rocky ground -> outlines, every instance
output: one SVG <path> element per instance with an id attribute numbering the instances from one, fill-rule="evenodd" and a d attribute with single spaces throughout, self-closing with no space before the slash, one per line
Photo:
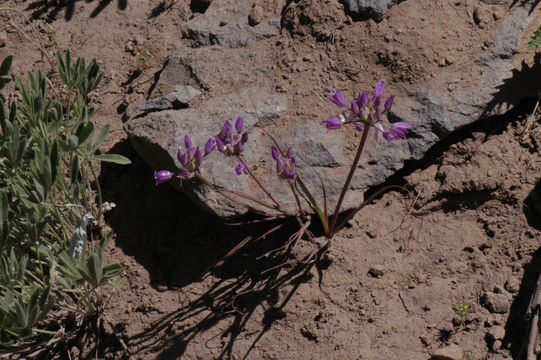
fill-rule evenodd
<path id="1" fill-rule="evenodd" d="M 101 177 L 107 200 L 118 205 L 107 217 L 108 225 L 116 232 L 115 243 L 108 251 L 109 260 L 125 264 L 124 291 L 111 292 L 106 317 L 112 328 L 83 355 L 102 358 L 185 359 L 494 359 L 517 358 L 529 325 L 525 312 L 540 271 L 540 137 L 539 114 L 531 117 L 538 93 L 539 57 L 525 47 L 529 34 L 541 24 L 537 1 L 458 1 L 434 0 L 380 1 L 380 8 L 362 8 L 362 1 L 144 1 L 12 1 L 1 5 L 20 9 L 40 32 L 41 46 L 27 23 L 13 10 L 0 10 L 0 57 L 13 53 L 15 76 L 39 69 L 53 76 L 48 63 L 39 55 L 40 46 L 49 54 L 68 47 L 77 55 L 100 60 L 106 75 L 95 97 L 102 109 L 96 121 L 113 127 L 113 134 L 102 150 L 127 155 L 134 161 L 132 167 L 104 167 Z M 269 264 L 254 260 L 288 235 L 250 245 L 202 280 L 200 275 L 248 234 L 264 230 L 264 225 L 234 226 L 198 208 L 208 201 L 198 193 L 180 193 L 167 185 L 155 188 L 152 171 L 175 166 L 170 157 L 186 132 L 202 138 L 216 131 L 226 117 L 244 116 L 255 134 L 260 128 L 278 133 L 282 141 L 296 144 L 307 154 L 323 147 L 330 155 L 323 160 L 306 156 L 305 170 L 314 163 L 327 182 L 339 184 L 357 137 L 346 131 L 327 134 L 319 123 L 337 111 L 326 99 L 329 90 L 340 89 L 350 97 L 361 89 L 371 89 L 380 78 L 388 82 L 388 92 L 398 94 L 391 120 L 405 120 L 414 125 L 410 141 L 389 147 L 370 143 L 354 184 L 356 201 L 385 185 L 402 185 L 410 192 L 388 192 L 360 211 L 345 229 L 338 234 L 323 261 L 307 269 L 290 268 L 262 274 Z M 82 357 L 73 348 L 71 358 Z"/>

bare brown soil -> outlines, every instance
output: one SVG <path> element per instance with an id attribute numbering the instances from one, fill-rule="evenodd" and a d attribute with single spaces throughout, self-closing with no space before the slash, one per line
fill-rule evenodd
<path id="1" fill-rule="evenodd" d="M 69 47 L 75 55 L 98 59 L 107 75 L 95 98 L 102 109 L 96 120 L 100 125 L 111 124 L 112 134 L 102 150 L 121 153 L 133 159 L 132 167 L 104 167 L 101 178 L 107 199 L 118 205 L 106 220 L 117 235 L 107 257 L 126 266 L 124 291 L 111 291 L 105 316 L 112 328 L 82 354 L 76 349 L 65 349 L 61 357 L 158 359 L 428 359 L 436 349 L 457 343 L 465 359 L 516 359 L 527 327 L 523 314 L 541 267 L 539 244 L 541 232 L 540 215 L 532 208 L 540 197 L 533 189 L 539 187 L 541 132 L 538 121 L 526 129 L 526 118 L 534 106 L 528 98 L 506 115 L 483 120 L 457 132 L 429 151 L 423 160 L 410 163 L 387 183 L 405 186 L 411 192 L 388 192 L 361 211 L 335 239 L 325 257 L 316 266 L 261 273 L 273 265 L 254 259 L 279 243 L 280 239 L 269 238 L 243 250 L 202 280 L 200 275 L 248 234 L 265 229 L 261 226 L 232 226 L 199 211 L 184 197 L 165 186 L 155 187 L 151 170 L 132 151 L 121 127 L 125 121 L 138 114 L 137 106 L 146 99 L 174 45 L 183 47 L 181 28 L 188 19 L 198 15 L 188 1 L 115 0 L 111 1 L 11 1 L 1 4 L 22 10 L 39 30 L 47 54 Z M 338 1 L 302 0 L 290 3 L 283 13 L 284 34 L 261 45 L 272 49 L 272 70 L 282 75 L 278 87 L 291 96 L 292 104 L 281 121 L 321 121 L 334 109 L 324 100 L 329 89 L 341 88 L 351 95 L 360 88 L 371 88 L 377 79 L 387 79 L 391 90 L 399 94 L 423 79 L 437 76 L 443 67 L 468 63 L 481 45 L 490 43 L 490 32 L 506 13 L 508 4 L 490 5 L 478 1 L 408 0 L 390 9 L 382 23 L 351 21 Z M 37 69 L 54 76 L 47 61 L 40 54 L 30 27 L 14 12 L 1 11 L 0 31 L 7 33 L 7 45 L 0 48 L 0 57 L 15 54 L 13 74 L 20 77 Z M 487 292 L 506 295 L 510 309 L 499 314 L 488 309 L 484 298 Z M 493 339 L 488 333 L 498 325 L 506 329 L 504 340 Z M 460 301 L 471 305 L 471 312 L 461 318 L 455 308 Z M 281 13 L 272 1 L 262 2 L 265 11 Z M 136 54 L 147 51 L 154 56 L 145 64 Z M 481 27 L 473 18 L 474 11 L 483 18 Z M 26 31 L 26 38 L 14 25 Z"/>

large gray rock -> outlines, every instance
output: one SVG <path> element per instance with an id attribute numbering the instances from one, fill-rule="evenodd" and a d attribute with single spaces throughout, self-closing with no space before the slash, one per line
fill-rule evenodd
<path id="1" fill-rule="evenodd" d="M 539 79 L 539 66 L 535 69 L 526 69 L 528 73 L 525 77 L 513 70 L 518 65 L 514 58 L 525 27 L 530 19 L 527 6 L 515 6 L 499 28 L 493 34 L 494 44 L 473 62 L 458 68 L 451 68 L 442 75 L 419 85 L 409 91 L 409 97 L 395 104 L 389 117 L 414 124 L 408 143 L 412 158 L 418 159 L 423 157 L 427 149 L 459 128 L 487 116 L 503 113 L 525 96 L 536 96 L 535 90 L 539 87 L 529 85 Z M 466 82 L 461 83 L 458 79 L 467 78 Z M 518 76 L 521 80 L 515 81 Z"/>
<path id="2" fill-rule="evenodd" d="M 212 2 L 204 14 L 197 16 L 188 23 L 183 30 L 184 37 L 191 40 L 191 46 L 196 47 L 215 45 L 221 45 L 227 47 L 244 47 L 258 40 L 278 35 L 280 32 L 280 20 L 272 14 L 265 14 L 269 16 L 267 19 L 264 14 L 259 13 L 256 25 L 254 21 L 254 12 L 252 8 L 253 3 L 248 1 L 228 0 L 221 0 Z"/>
<path id="3" fill-rule="evenodd" d="M 335 203 L 347 174 L 351 155 L 344 148 L 346 131 L 327 132 L 320 124 L 321 119 L 280 126 L 279 119 L 282 112 L 290 105 L 285 94 L 275 91 L 276 78 L 269 61 L 270 52 L 264 47 L 243 47 L 235 48 L 214 45 L 183 51 L 174 51 L 161 75 L 157 87 L 163 96 L 174 91 L 175 86 L 190 86 L 201 91 L 202 95 L 193 108 L 152 112 L 129 121 L 125 127 L 134 148 L 155 170 L 180 168 L 176 156 L 178 147 L 183 148 L 184 135 L 189 134 L 196 145 L 203 146 L 208 138 L 217 134 L 226 118 L 234 119 L 239 115 L 245 117 L 245 126 L 250 132 L 244 155 L 248 163 L 253 165 L 258 176 L 283 206 L 292 209 L 295 205 L 288 186 L 277 179 L 270 153 L 271 140 L 264 134 L 269 128 L 282 147 L 293 146 L 298 163 L 298 171 L 318 201 L 323 199 L 322 182 L 330 205 Z M 412 123 L 414 127 L 408 140 L 385 146 L 385 152 L 378 146 L 368 146 L 363 157 L 369 161 L 361 162 L 353 179 L 343 210 L 354 208 L 362 201 L 364 192 L 371 186 L 380 184 L 402 167 L 405 160 L 421 158 L 430 147 L 456 129 L 489 114 L 501 113 L 516 100 L 508 96 L 500 96 L 507 91 L 517 99 L 521 97 L 522 83 L 509 82 L 515 63 L 514 56 L 524 28 L 529 19 L 527 7 L 515 6 L 494 35 L 494 44 L 472 63 L 456 69 L 452 67 L 442 76 L 417 85 L 396 103 L 390 116 L 391 120 L 400 120 Z M 205 159 L 201 171 L 204 176 L 216 184 L 236 190 L 255 194 L 266 200 L 266 196 L 248 176 L 235 177 L 234 170 L 237 161 L 215 152 Z M 196 181 L 186 181 L 181 184 L 170 182 L 192 197 L 197 204 L 223 217 L 244 214 L 246 210 Z M 455 81 L 461 77 L 477 75 L 472 86 L 463 86 Z M 204 16 L 220 1 L 214 1 Z"/>
<path id="4" fill-rule="evenodd" d="M 344 3 L 346 10 L 359 17 L 363 19 L 370 18 L 378 22 L 383 19 L 388 8 L 404 0 L 345 0 Z"/>

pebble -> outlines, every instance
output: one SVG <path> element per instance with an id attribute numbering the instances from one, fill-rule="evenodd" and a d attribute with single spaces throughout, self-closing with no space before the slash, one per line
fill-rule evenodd
<path id="1" fill-rule="evenodd" d="M 488 334 L 489 337 L 494 340 L 502 340 L 505 336 L 505 328 L 502 326 L 493 326 L 493 327 L 489 329 Z"/>
<path id="2" fill-rule="evenodd" d="M 248 17 L 249 24 L 250 26 L 254 26 L 258 24 L 263 20 L 264 16 L 264 12 L 263 8 L 259 5 L 254 5 L 256 6 L 253 6 Z"/>
<path id="3" fill-rule="evenodd" d="M 498 294 L 491 292 L 487 292 L 484 297 L 484 304 L 489 311 L 493 313 L 497 313 L 502 314 L 509 312 L 509 302 L 508 297 L 503 294 Z"/>
<path id="4" fill-rule="evenodd" d="M 519 291 L 520 287 L 520 282 L 518 278 L 514 277 L 509 277 L 505 283 L 505 286 L 504 286 L 506 290 L 512 293 L 516 293 Z"/>
<path id="5" fill-rule="evenodd" d="M 462 350 L 459 346 L 455 344 L 452 344 L 446 347 L 433 351 L 431 355 L 431 359 L 436 360 L 462 360 L 463 355 L 463 351 Z"/>
<path id="6" fill-rule="evenodd" d="M 166 285 L 160 285 L 162 284 L 158 285 L 157 285 L 156 289 L 158 290 L 156 291 L 163 292 L 167 291 L 167 289 L 168 289 Z"/>
<path id="7" fill-rule="evenodd" d="M 384 266 L 380 264 L 376 264 L 371 266 L 369 271 L 368 272 L 368 273 L 370 276 L 378 278 L 384 275 L 385 271 L 385 266 Z"/>
<path id="8" fill-rule="evenodd" d="M 491 350 L 494 352 L 498 351 L 502 346 L 502 342 L 499 340 L 495 340 L 497 341 L 494 341 L 492 345 Z"/>
<path id="9" fill-rule="evenodd" d="M 4 31 L 0 31 L 0 47 L 3 47 L 7 45 L 8 40 L 7 33 Z"/>

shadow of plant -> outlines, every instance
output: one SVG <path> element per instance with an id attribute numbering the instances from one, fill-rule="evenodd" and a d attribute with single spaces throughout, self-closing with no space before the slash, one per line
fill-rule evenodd
<path id="1" fill-rule="evenodd" d="M 264 317 L 260 333 L 252 346 L 260 339 L 276 320 L 285 316 L 283 309 L 298 287 L 311 278 L 310 271 L 313 265 L 296 264 L 280 267 L 292 258 L 265 256 L 270 251 L 283 245 L 297 228 L 294 223 L 285 225 L 278 231 L 244 247 L 230 257 L 218 268 L 212 267 L 243 239 L 251 235 L 264 233 L 283 222 L 259 222 L 255 219 L 243 218 L 234 224 L 226 223 L 215 217 L 196 208 L 188 198 L 166 185 L 155 186 L 152 172 L 142 160 L 134 154 L 128 142 L 124 141 L 116 145 L 111 151 L 131 158 L 134 165 L 130 167 L 103 167 L 100 180 L 104 194 L 104 201 L 114 201 L 117 207 L 107 220 L 117 236 L 115 244 L 132 257 L 149 272 L 152 287 L 164 285 L 170 290 L 182 293 L 192 283 L 201 282 L 204 293 L 177 310 L 164 316 L 139 334 L 128 339 L 128 347 L 142 348 L 157 355 L 157 359 L 168 359 L 183 354 L 189 342 L 198 335 L 212 328 L 222 321 L 230 318 L 230 323 L 220 336 L 227 339 L 218 358 L 228 358 L 232 353 L 235 340 L 257 309 L 264 311 Z M 280 302 L 280 291 L 284 286 L 291 287 L 287 296 Z M 210 268 L 212 276 L 200 279 Z M 307 241 L 303 246 L 310 248 L 312 244 Z"/>
<path id="2" fill-rule="evenodd" d="M 76 5 L 77 2 L 82 2 L 83 0 L 42 0 L 38 1 L 31 1 L 29 5 L 26 7 L 25 11 L 31 11 L 31 18 L 35 20 L 46 14 L 50 20 L 55 20 L 60 12 L 65 9 L 65 13 L 64 17 L 66 21 L 70 21 L 75 13 Z M 92 18 L 96 17 L 114 0 L 100 0 L 90 16 Z M 118 10 L 126 10 L 128 0 L 117 0 Z M 84 0 L 86 4 L 94 1 L 93 0 Z"/>
<path id="3" fill-rule="evenodd" d="M 485 112 L 482 117 L 492 113 L 496 110 L 500 110 L 504 106 L 516 106 L 523 98 L 528 97 L 535 98 L 541 96 L 541 90 L 539 84 L 539 79 L 541 79 L 541 52 L 538 52 L 534 57 L 534 63 L 530 66 L 523 61 L 520 69 L 514 69 L 512 72 L 512 76 L 504 80 L 502 84 L 498 87 L 492 100 L 487 104 Z"/>
<path id="4" fill-rule="evenodd" d="M 220 354 L 213 357 L 218 359 L 234 357 L 233 348 L 237 337 L 245 327 L 258 307 L 263 307 L 264 315 L 260 331 L 243 357 L 246 358 L 257 343 L 272 326 L 274 322 L 285 317 L 284 309 L 300 285 L 311 279 L 310 271 L 313 265 L 295 267 L 287 271 L 274 270 L 263 276 L 259 276 L 255 273 L 243 273 L 232 281 L 220 280 L 197 299 L 158 320 L 142 332 L 129 340 L 130 346 L 139 346 L 144 345 L 145 349 L 152 352 L 158 352 L 157 359 L 168 359 L 181 356 L 185 351 L 190 341 L 194 339 L 197 335 L 205 332 L 225 319 L 232 319 L 219 336 L 223 344 Z M 287 285 L 293 285 L 284 299 L 279 303 L 279 289 Z M 192 324 L 186 327 L 182 324 Z M 169 345 L 164 348 L 164 343 Z"/>

